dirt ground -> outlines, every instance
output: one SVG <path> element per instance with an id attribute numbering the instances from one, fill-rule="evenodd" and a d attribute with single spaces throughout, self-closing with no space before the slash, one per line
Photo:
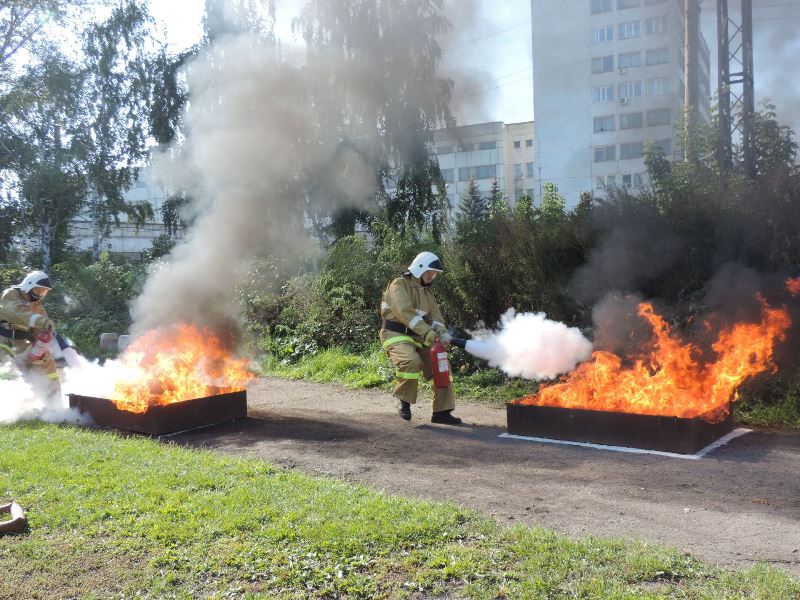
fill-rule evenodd
<path id="1" fill-rule="evenodd" d="M 505 411 L 476 404 L 460 404 L 455 413 L 465 420 L 459 427 L 430 424 L 430 403 L 416 404 L 411 422 L 401 421 L 390 394 L 377 390 L 349 390 L 339 386 L 265 378 L 256 381 L 248 390 L 248 419 L 170 437 L 183 444 L 262 458 L 283 467 L 364 483 L 374 488 L 406 496 L 450 501 L 479 511 L 505 523 L 526 523 L 549 527 L 574 538 L 592 535 L 666 543 L 717 565 L 744 566 L 759 560 L 800 573 L 800 433 L 759 431 L 744 435 L 697 461 L 498 438 L 505 430 Z"/>

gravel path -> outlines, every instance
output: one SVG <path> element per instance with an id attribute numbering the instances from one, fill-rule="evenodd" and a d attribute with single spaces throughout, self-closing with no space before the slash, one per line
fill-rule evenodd
<path id="1" fill-rule="evenodd" d="M 503 439 L 497 436 L 505 431 L 505 411 L 476 404 L 461 404 L 455 412 L 466 422 L 458 428 L 431 424 L 429 403 L 417 404 L 410 423 L 399 419 L 391 395 L 379 390 L 349 390 L 340 386 L 266 378 L 257 380 L 248 390 L 249 417 L 244 421 L 173 436 L 180 443 L 262 458 L 280 466 L 355 481 L 396 494 L 456 502 L 508 523 L 521 522 L 549 527 L 575 538 L 588 535 L 639 539 L 673 545 L 711 563 L 740 566 L 761 560 L 800 573 L 800 433 L 754 431 L 696 461 Z"/>

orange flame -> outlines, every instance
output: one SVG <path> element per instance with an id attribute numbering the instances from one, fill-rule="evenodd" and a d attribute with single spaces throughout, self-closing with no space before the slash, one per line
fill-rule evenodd
<path id="1" fill-rule="evenodd" d="M 638 314 L 649 322 L 653 335 L 652 351 L 635 359 L 632 364 L 624 364 L 621 358 L 610 352 L 594 351 L 591 359 L 569 374 L 563 382 L 544 387 L 535 395 L 524 397 L 516 402 L 522 404 L 692 418 L 701 416 L 710 421 L 719 421 L 727 416 L 729 403 L 734 400 L 737 387 L 746 379 L 774 367 L 772 356 L 776 340 L 784 340 L 790 321 L 786 308 L 772 308 L 759 296 L 762 308 L 760 323 L 738 323 L 721 331 L 711 347 L 717 359 L 712 362 L 703 359 L 701 349 L 693 344 L 681 342 L 671 331 L 664 319 L 655 313 L 650 303 L 639 303 Z"/>
<path id="2" fill-rule="evenodd" d="M 793 278 L 787 278 L 785 284 L 786 284 L 786 288 L 792 296 L 797 296 L 800 292 L 800 276 Z"/>
<path id="3" fill-rule="evenodd" d="M 224 347 L 220 339 L 207 330 L 201 330 L 191 325 L 181 324 L 167 331 L 150 331 L 135 340 L 120 358 L 125 376 L 116 383 L 112 400 L 119 409 L 139 413 L 144 412 L 151 406 L 163 405 L 208 396 L 242 390 L 254 376 L 247 367 L 246 361 L 234 358 Z"/>

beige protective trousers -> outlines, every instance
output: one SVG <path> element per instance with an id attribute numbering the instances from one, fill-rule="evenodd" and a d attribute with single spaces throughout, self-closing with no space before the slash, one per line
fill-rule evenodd
<path id="1" fill-rule="evenodd" d="M 429 350 L 424 347 L 418 348 L 413 342 L 405 341 L 392 344 L 386 347 L 386 351 L 396 370 L 396 382 L 393 391 L 393 396 L 410 404 L 415 404 L 417 400 L 419 381 L 423 377 L 428 382 L 432 377 L 432 369 Z M 445 388 L 433 387 L 432 411 L 437 412 L 455 409 L 455 394 L 452 382 Z M 385 332 L 381 330 L 381 342 L 386 342 Z"/>

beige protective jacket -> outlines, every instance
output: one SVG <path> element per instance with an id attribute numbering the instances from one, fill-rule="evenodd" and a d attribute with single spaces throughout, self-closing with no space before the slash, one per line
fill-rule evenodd
<path id="1" fill-rule="evenodd" d="M 392 281 L 383 294 L 381 306 L 381 317 L 385 320 L 397 321 L 410 329 L 408 335 L 420 342 L 432 328 L 438 335 L 447 332 L 441 312 L 430 286 L 423 286 L 420 279 L 408 273 Z M 404 334 L 383 329 L 381 333 L 381 338 L 386 339 Z"/>
<path id="2" fill-rule="evenodd" d="M 31 302 L 18 287 L 12 287 L 5 290 L 0 297 L 0 328 L 31 332 L 36 335 L 44 329 L 43 325 L 48 319 L 47 312 L 40 302 Z M 23 339 L 12 340 L 0 335 L 0 344 L 13 348 L 15 354 L 23 351 L 29 346 L 30 342 Z"/>

